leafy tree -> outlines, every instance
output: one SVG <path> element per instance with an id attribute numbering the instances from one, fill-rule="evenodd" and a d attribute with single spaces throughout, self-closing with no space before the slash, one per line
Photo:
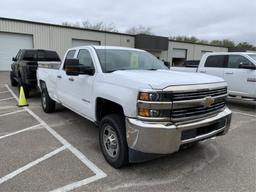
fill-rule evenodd
<path id="1" fill-rule="evenodd" d="M 256 47 L 253 45 L 247 42 L 242 42 L 240 43 L 235 47 L 244 49 L 249 50 L 255 50 L 256 52 Z"/>

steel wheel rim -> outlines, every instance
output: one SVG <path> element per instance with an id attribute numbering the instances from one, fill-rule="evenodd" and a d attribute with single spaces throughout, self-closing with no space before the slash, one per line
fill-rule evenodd
<path id="1" fill-rule="evenodd" d="M 113 127 L 109 125 L 105 125 L 103 129 L 103 143 L 105 150 L 110 157 L 115 159 L 116 158 L 118 157 L 119 153 L 119 143 L 117 135 Z"/>
<path id="2" fill-rule="evenodd" d="M 44 110 L 46 107 L 46 98 L 45 93 L 42 93 L 42 103 Z"/>

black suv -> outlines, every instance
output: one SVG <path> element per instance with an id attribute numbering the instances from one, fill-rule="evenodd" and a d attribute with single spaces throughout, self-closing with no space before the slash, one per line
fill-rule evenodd
<path id="1" fill-rule="evenodd" d="M 58 55 L 55 51 L 48 50 L 30 49 L 21 49 L 13 59 L 12 59 L 14 62 L 11 66 L 10 78 L 12 87 L 13 86 L 23 86 L 26 97 L 29 97 L 29 93 L 31 89 L 33 89 L 37 88 L 37 86 L 36 71 L 38 66 L 38 62 L 59 62 L 60 60 L 59 56 Z"/>

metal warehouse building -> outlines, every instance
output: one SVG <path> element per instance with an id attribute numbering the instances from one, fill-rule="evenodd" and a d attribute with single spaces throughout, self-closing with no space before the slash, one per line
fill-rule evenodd
<path id="1" fill-rule="evenodd" d="M 149 51 L 160 59 L 171 63 L 175 65 L 181 63 L 185 60 L 200 60 L 203 54 L 207 52 L 224 52 L 228 51 L 228 48 L 200 44 L 196 44 L 181 42 L 170 40 L 166 37 L 143 35 L 131 35 L 122 33 L 108 32 L 72 27 L 68 27 L 60 25 L 51 24 L 28 21 L 5 18 L 0 18 L 0 71 L 9 71 L 12 62 L 11 59 L 16 55 L 19 49 L 31 48 L 44 49 L 49 49 L 57 51 L 62 58 L 67 49 L 72 47 L 86 45 L 105 45 L 129 47 L 140 48 Z"/>

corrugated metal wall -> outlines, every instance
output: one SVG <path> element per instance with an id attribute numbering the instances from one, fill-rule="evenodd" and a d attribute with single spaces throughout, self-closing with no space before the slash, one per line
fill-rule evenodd
<path id="1" fill-rule="evenodd" d="M 101 45 L 108 45 L 130 47 L 134 47 L 134 37 L 128 35 L 107 33 L 101 32 L 84 30 L 68 28 L 61 27 L 49 25 L 29 23 L 24 22 L 20 21 L 16 21 L 0 19 L 0 32 L 16 33 L 23 34 L 28 34 L 33 35 L 34 48 L 49 49 L 56 50 L 60 55 L 62 57 L 68 48 L 72 47 L 72 39 L 76 39 L 96 41 L 100 41 Z"/>
<path id="2" fill-rule="evenodd" d="M 72 47 L 72 39 L 88 40 L 95 41 L 100 41 L 100 45 L 108 45 L 130 47 L 135 47 L 135 40 L 134 36 L 123 34 L 106 33 L 102 32 L 71 28 L 67 27 L 63 27 L 54 25 L 50 25 L 23 21 L 8 19 L 0 18 L 0 32 L 18 33 L 27 34 L 33 35 L 34 48 L 49 49 L 56 50 L 62 58 L 68 48 Z M 202 51 L 221 52 L 225 52 L 229 50 L 227 48 L 195 44 L 169 41 L 169 47 L 168 51 L 153 53 L 155 55 L 166 61 L 170 61 L 172 64 L 172 59 L 173 49 L 187 49 L 187 60 L 196 60 L 201 59 Z"/>

